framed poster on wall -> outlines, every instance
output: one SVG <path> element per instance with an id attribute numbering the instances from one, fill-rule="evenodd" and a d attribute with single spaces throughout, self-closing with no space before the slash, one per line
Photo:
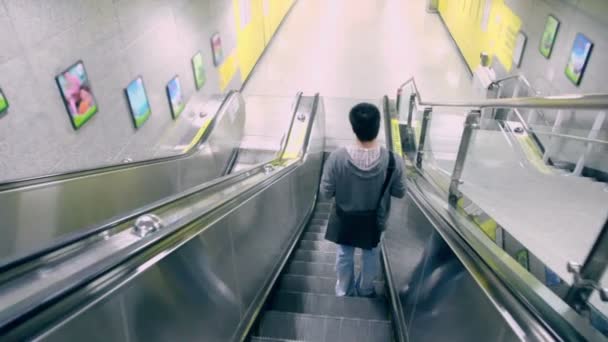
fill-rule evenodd
<path id="1" fill-rule="evenodd" d="M 9 107 L 9 103 L 1 88 L 0 89 L 0 114 L 2 114 L 7 111 Z"/>
<path id="2" fill-rule="evenodd" d="M 78 61 L 67 69 L 55 77 L 56 82 L 59 88 L 62 98 L 64 104 L 72 125 L 76 130 L 83 126 L 88 120 L 96 114 L 98 110 L 97 103 L 92 92 L 89 79 L 86 70 L 82 61 Z"/>
<path id="3" fill-rule="evenodd" d="M 213 57 L 214 66 L 218 67 L 221 63 L 223 58 L 222 44 L 221 39 L 219 33 L 218 34 L 217 32 L 212 35 L 211 40 L 211 46 Z"/>
<path id="4" fill-rule="evenodd" d="M 559 28 L 560 24 L 559 20 L 553 16 L 549 15 L 546 20 L 545 27 L 540 43 L 539 50 L 542 55 L 549 60 L 554 45 Z"/>
<path id="5" fill-rule="evenodd" d="M 567 78 L 576 86 L 580 85 L 583 76 L 593 47 L 593 44 L 584 34 L 578 33 L 575 38 L 568 62 L 565 71 Z"/>
<path id="6" fill-rule="evenodd" d="M 196 90 L 200 90 L 204 85 L 206 80 L 206 76 L 204 68 L 202 53 L 199 50 L 192 58 L 192 64 Z"/>
<path id="7" fill-rule="evenodd" d="M 519 31 L 515 40 L 515 43 L 513 51 L 513 64 L 520 68 L 523 57 L 523 54 L 525 49 L 527 40 L 527 36 L 521 31 Z"/>
<path id="8" fill-rule="evenodd" d="M 147 121 L 151 114 L 151 109 L 143 81 L 142 77 L 138 76 L 137 78 L 130 82 L 128 86 L 125 89 L 125 93 L 135 128 L 139 128 Z"/>
<path id="9" fill-rule="evenodd" d="M 176 76 L 169 81 L 166 88 L 167 95 L 173 119 L 175 119 L 181 114 L 185 107 L 185 104 L 183 100 L 183 96 L 179 76 Z"/>

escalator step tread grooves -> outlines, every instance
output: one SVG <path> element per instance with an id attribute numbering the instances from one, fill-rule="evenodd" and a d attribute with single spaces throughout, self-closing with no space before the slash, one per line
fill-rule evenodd
<path id="1" fill-rule="evenodd" d="M 341 342 L 364 341 L 391 341 L 392 335 L 390 322 L 384 321 L 354 319 L 317 315 L 313 315 L 276 311 L 267 311 L 262 318 L 261 324 L 259 330 L 260 334 L 264 336 L 287 339 L 292 339 L 307 341 L 332 341 Z"/>
<path id="2" fill-rule="evenodd" d="M 376 298 L 346 297 L 335 297 L 334 288 L 336 280 L 335 273 L 336 245 L 323 239 L 331 210 L 332 202 L 318 202 L 311 219 L 278 282 L 275 292 L 268 300 L 265 311 L 261 313 L 259 322 L 249 341 L 256 342 L 275 342 L 279 341 L 290 342 L 339 341 L 392 341 L 392 331 L 387 300 L 384 294 L 384 281 L 376 281 L 375 287 L 380 296 Z M 355 258 L 355 268 L 360 270 L 360 257 Z"/>
<path id="3" fill-rule="evenodd" d="M 258 337 L 253 337 L 248 341 L 253 342 L 307 342 L 305 341 L 297 340 L 285 339 L 281 339 L 266 337 L 262 337 L 256 336 Z"/>

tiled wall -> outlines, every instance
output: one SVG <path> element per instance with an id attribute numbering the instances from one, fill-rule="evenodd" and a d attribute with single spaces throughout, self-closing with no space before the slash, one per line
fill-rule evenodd
<path id="1" fill-rule="evenodd" d="M 608 93 L 608 87 L 606 67 L 608 63 L 608 0 L 505 0 L 506 4 L 522 19 L 522 31 L 528 36 L 527 45 L 520 68 L 514 66 L 510 73 L 520 73 L 526 76 L 537 91 L 544 95 L 552 95 L 590 93 Z M 584 34 L 595 44 L 580 86 L 576 86 L 566 78 L 564 70 L 567 63 L 575 36 L 579 32 Z M 586 136 L 595 119 L 597 111 L 579 111 L 568 115 L 563 124 L 566 128 L 564 133 Z M 546 59 L 538 50 L 546 19 L 550 13 L 560 21 L 560 26 L 550 59 Z M 555 154 L 556 159 L 563 160 L 575 163 L 585 147 L 582 143 L 561 140 Z M 593 149 L 586 165 L 608 173 L 608 160 L 605 156 L 608 152 L 608 145 L 598 146 Z M 599 138 L 608 140 L 608 120 L 605 120 Z M 549 123 L 553 121 L 556 111 L 546 111 Z M 498 68 L 499 76 L 506 73 Z M 551 142 L 544 138 L 546 145 Z"/>
<path id="2" fill-rule="evenodd" d="M 608 92 L 605 67 L 608 63 L 608 2 L 604 0 L 505 0 L 506 4 L 522 19 L 522 30 L 528 37 L 527 45 L 520 68 L 514 67 L 513 72 L 521 72 L 530 80 L 534 88 L 544 94 L 589 93 L 600 92 Z M 596 43 L 588 64 L 586 72 L 579 87 L 571 83 L 566 77 L 564 72 L 575 36 L 579 31 Z M 560 20 L 560 27 L 550 59 L 547 59 L 539 53 L 539 46 L 546 20 L 549 13 Z"/>
<path id="3" fill-rule="evenodd" d="M 166 83 L 176 74 L 180 74 L 185 99 L 195 93 L 190 57 L 198 50 L 202 50 L 208 80 L 201 92 L 208 94 L 220 93 L 217 69 L 213 66 L 209 39 L 214 31 L 220 32 L 225 55 L 234 49 L 236 42 L 235 20 L 232 1 L 216 0 L 0 0 L 0 85 L 11 104 L 9 111 L 0 117 L 0 181 L 48 174 L 117 163 L 126 158 L 143 159 L 154 148 L 159 136 L 173 124 L 168 105 L 165 90 Z M 92 89 L 99 105 L 99 112 L 86 124 L 77 131 L 73 130 L 61 99 L 54 77 L 78 60 L 82 60 L 88 72 Z M 152 117 L 138 130 L 134 129 L 123 91 L 124 87 L 138 75 L 143 76 L 152 109 Z M 241 88 L 241 78 L 236 73 L 227 89 Z"/>

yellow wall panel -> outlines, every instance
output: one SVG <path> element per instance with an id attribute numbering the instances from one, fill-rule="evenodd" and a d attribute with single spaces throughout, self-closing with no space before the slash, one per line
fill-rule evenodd
<path id="1" fill-rule="evenodd" d="M 224 91 L 229 84 L 232 79 L 238 71 L 238 65 L 237 54 L 234 49 L 225 59 L 223 63 L 218 67 L 219 79 L 219 83 L 221 91 Z"/>
<path id="2" fill-rule="evenodd" d="M 512 57 L 515 39 L 521 27 L 521 19 L 501 0 L 463 0 L 459 1 L 449 0 L 440 0 L 438 6 L 439 13 L 457 44 L 468 66 L 473 70 L 479 65 L 479 53 L 486 52 L 491 56 L 496 56 L 508 72 L 512 67 Z M 491 5 L 489 13 L 487 30 L 482 29 L 486 4 Z"/>
<path id="3" fill-rule="evenodd" d="M 241 12 L 239 6 L 239 0 L 233 0 L 235 23 L 237 30 L 237 48 L 238 60 L 242 81 L 246 79 L 252 70 L 265 48 L 264 33 L 264 20 L 262 4 L 262 0 L 250 0 L 250 21 L 242 28 Z"/>
<path id="4" fill-rule="evenodd" d="M 266 44 L 268 44 L 270 40 L 274 35 L 280 24 L 289 10 L 289 9 L 293 4 L 293 0 L 265 0 L 268 5 L 267 9 L 267 13 L 265 13 L 265 20 Z"/>
<path id="5" fill-rule="evenodd" d="M 239 69 L 240 70 L 241 80 L 245 81 L 250 74 L 276 30 L 292 5 L 295 0 L 248 0 L 250 8 L 249 21 L 245 23 L 241 19 L 241 10 L 240 8 L 241 0 L 232 0 L 234 17 L 234 22 L 237 34 L 236 41 L 236 47 L 218 68 L 221 89 L 223 92 Z"/>

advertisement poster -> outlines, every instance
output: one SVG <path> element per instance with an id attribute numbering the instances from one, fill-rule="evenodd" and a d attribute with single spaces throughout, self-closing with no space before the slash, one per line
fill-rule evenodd
<path id="1" fill-rule="evenodd" d="M 6 98 L 1 88 L 0 90 L 0 114 L 4 113 L 7 109 L 8 111 L 9 105 L 8 101 Z"/>
<path id="2" fill-rule="evenodd" d="M 169 81 L 166 88 L 172 116 L 175 119 L 181 114 L 185 107 L 179 76 L 175 76 L 174 78 Z"/>
<path id="3" fill-rule="evenodd" d="M 565 72 L 567 77 L 571 80 L 574 85 L 579 85 L 583 76 L 593 47 L 593 43 L 588 38 L 579 32 L 576 36 Z"/>
<path id="4" fill-rule="evenodd" d="M 142 77 L 138 77 L 130 83 L 125 90 L 134 124 L 136 128 L 141 127 L 147 120 L 151 114 L 151 109 L 144 85 Z"/>
<path id="5" fill-rule="evenodd" d="M 545 27 L 540 44 L 540 52 L 544 57 L 548 59 L 551 55 L 558 31 L 560 23 L 556 18 L 551 15 L 549 15 L 546 22 Z"/>
<path id="6" fill-rule="evenodd" d="M 197 52 L 192 58 L 192 64 L 193 70 L 196 89 L 196 90 L 200 90 L 204 85 L 206 81 L 206 76 L 203 63 L 203 58 L 201 52 Z"/>
<path id="7" fill-rule="evenodd" d="M 213 58 L 214 66 L 217 66 L 216 67 L 220 65 L 223 59 L 223 55 L 221 39 L 219 33 L 215 33 L 211 38 L 211 43 Z"/>
<path id="8" fill-rule="evenodd" d="M 87 121 L 97 113 L 98 109 L 97 104 L 92 92 L 88 76 L 83 63 L 79 61 L 57 76 L 56 81 L 61 93 L 63 101 L 74 129 L 78 129 L 84 125 Z"/>

